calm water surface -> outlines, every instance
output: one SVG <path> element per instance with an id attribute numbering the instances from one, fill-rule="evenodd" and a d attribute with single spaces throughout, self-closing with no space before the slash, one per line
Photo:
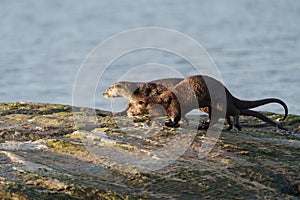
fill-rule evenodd
<path id="1" fill-rule="evenodd" d="M 279 1 L 266 0 L 262 1 L 255 0 L 243 1 L 238 0 L 222 1 L 200 1 L 196 0 L 184 1 L 169 0 L 163 1 L 107 1 L 109 0 L 83 2 L 78 0 L 71 1 L 67 0 L 36 1 L 32 0 L 22 1 L 1 0 L 0 12 L 0 101 L 33 101 L 55 103 L 72 104 L 72 91 L 78 69 L 89 52 L 98 44 L 114 34 L 129 29 L 147 26 L 170 28 L 181 32 L 193 38 L 203 46 L 218 66 L 225 84 L 235 96 L 245 99 L 256 99 L 270 97 L 277 97 L 283 99 L 288 105 L 291 113 L 300 114 L 299 96 L 300 92 L 299 82 L 300 72 L 300 1 L 295 0 Z M 118 59 L 113 65 L 124 72 L 131 67 L 151 62 L 184 68 L 186 64 L 180 58 L 157 51 L 145 51 L 131 54 Z M 120 74 L 112 72 L 100 81 L 95 95 L 97 108 L 110 109 L 111 101 L 103 98 L 101 92 L 108 86 L 120 78 Z M 258 109 L 279 112 L 283 112 L 281 107 L 273 104 Z M 149 79 L 149 75 L 141 73 L 139 79 Z"/>

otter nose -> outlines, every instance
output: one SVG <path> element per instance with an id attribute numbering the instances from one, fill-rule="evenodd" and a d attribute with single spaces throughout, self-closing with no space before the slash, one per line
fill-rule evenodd
<path id="1" fill-rule="evenodd" d="M 108 95 L 107 91 L 104 91 L 103 94 L 104 97 L 108 97 Z"/>

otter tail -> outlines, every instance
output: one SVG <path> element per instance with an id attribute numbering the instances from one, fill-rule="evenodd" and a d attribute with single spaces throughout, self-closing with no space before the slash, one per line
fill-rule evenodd
<path id="1" fill-rule="evenodd" d="M 252 101 L 240 100 L 236 98 L 235 106 L 240 110 L 253 108 L 267 104 L 272 103 L 277 103 L 283 106 L 284 110 L 285 110 L 285 114 L 281 121 L 286 119 L 285 118 L 287 117 L 288 113 L 288 108 L 286 104 L 281 100 L 280 99 L 272 98 L 265 99 Z"/>
<path id="2" fill-rule="evenodd" d="M 240 110 L 240 115 L 251 116 L 256 117 L 270 124 L 271 125 L 272 125 L 279 128 L 279 129 L 286 130 L 286 131 L 288 130 L 279 124 L 273 121 L 264 115 L 258 112 L 251 110 L 246 109 L 244 110 Z"/>

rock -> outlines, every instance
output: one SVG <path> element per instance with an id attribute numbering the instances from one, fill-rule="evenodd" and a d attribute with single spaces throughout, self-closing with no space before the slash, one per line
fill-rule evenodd
<path id="1" fill-rule="evenodd" d="M 208 138 L 208 133 L 196 131 L 198 124 L 198 117 L 189 116 L 190 125 L 173 129 L 167 128 L 162 126 L 164 118 L 158 118 L 151 121 L 135 120 L 124 116 L 112 117 L 110 112 L 85 108 L 72 108 L 72 106 L 24 102 L 22 103 L 0 103 L 0 196 L 4 199 L 203 199 L 207 198 L 218 199 L 262 199 L 266 198 L 277 199 L 292 198 L 296 199 L 300 196 L 299 191 L 300 179 L 299 175 L 300 145 L 300 138 L 295 134 L 280 131 L 256 119 L 249 117 L 241 117 L 242 131 L 233 130 L 229 132 L 224 131 L 218 138 Z M 300 130 L 300 117 L 295 115 L 289 115 L 288 119 L 281 123 L 290 130 Z M 213 147 L 206 156 L 199 158 L 199 152 L 204 149 L 202 145 L 211 143 Z M 279 118 L 280 114 L 266 113 L 271 118 Z"/>

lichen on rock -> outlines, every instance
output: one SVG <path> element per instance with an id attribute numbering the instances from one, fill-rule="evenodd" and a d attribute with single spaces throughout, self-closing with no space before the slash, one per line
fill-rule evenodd
<path id="1" fill-rule="evenodd" d="M 300 179 L 299 175 L 300 145 L 299 129 L 300 125 L 300 117 L 295 115 L 289 115 L 286 121 L 281 123 L 291 131 L 287 132 L 278 130 L 261 121 L 251 117 L 241 117 L 242 131 L 233 130 L 229 132 L 223 131 L 213 148 L 206 157 L 199 159 L 198 153 L 206 137 L 206 131 L 194 132 L 198 122 L 198 117 L 190 117 L 190 126 L 171 129 L 163 126 L 163 117 L 151 121 L 135 120 L 124 116 L 114 117 L 109 112 L 82 108 L 74 108 L 64 105 L 22 102 L 24 103 L 0 103 L 0 198 L 15 199 L 203 199 L 207 198 L 216 199 L 259 199 L 270 198 L 275 199 L 292 198 L 296 199 L 300 197 Z M 175 159 L 154 170 L 140 170 L 147 165 L 156 167 L 155 163 L 165 159 L 176 151 L 181 152 Z M 263 113 L 274 120 L 283 116 L 273 113 Z M 81 117 L 81 124 L 74 121 L 74 114 Z M 122 155 L 130 155 L 127 160 L 119 161 Z M 187 149 L 181 148 L 187 144 Z"/>

